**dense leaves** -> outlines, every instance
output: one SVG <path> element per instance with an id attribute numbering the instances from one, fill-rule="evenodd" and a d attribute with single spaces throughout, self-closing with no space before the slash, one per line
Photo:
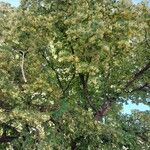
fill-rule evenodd
<path id="1" fill-rule="evenodd" d="M 23 149 L 28 150 L 33 149 L 58 150 L 67 149 L 76 150 L 115 149 L 113 150 L 128 149 L 149 149 L 150 135 L 150 116 L 149 112 L 135 112 L 130 116 L 125 116 L 121 114 L 122 104 L 130 100 L 135 103 L 143 103 L 149 106 L 150 90 L 150 63 L 149 59 L 150 55 L 150 9 L 144 2 L 138 5 L 134 5 L 128 0 L 113 1 L 109 0 L 42 0 L 38 1 L 32 0 L 22 0 L 19 8 L 13 8 L 9 4 L 1 3 L 0 8 L 0 13 L 1 25 L 0 29 L 1 33 L 0 46 L 1 70 L 0 74 L 1 78 L 0 84 L 1 88 L 0 93 L 1 98 L 0 103 L 0 149 Z"/>

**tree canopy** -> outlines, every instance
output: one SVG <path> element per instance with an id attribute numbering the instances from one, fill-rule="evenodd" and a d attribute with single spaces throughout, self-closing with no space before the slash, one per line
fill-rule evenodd
<path id="1" fill-rule="evenodd" d="M 130 100 L 134 103 L 142 103 L 146 105 L 150 105 L 150 27 L 150 7 L 144 2 L 134 6 L 130 0 L 122 0 L 118 1 L 112 0 L 22 0 L 19 8 L 14 8 L 10 5 L 5 3 L 0 3 L 0 32 L 0 49 L 1 69 L 0 74 L 1 78 L 0 85 L 0 149 L 31 150 L 29 149 L 40 150 L 107 150 L 111 149 L 114 150 L 127 149 L 132 150 L 145 149 L 149 149 L 150 135 L 150 111 L 144 112 L 134 111 L 131 116 L 121 114 L 122 106 Z"/>

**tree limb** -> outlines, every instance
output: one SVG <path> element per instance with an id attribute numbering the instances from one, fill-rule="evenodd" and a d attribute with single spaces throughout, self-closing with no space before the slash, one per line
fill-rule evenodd
<path id="1" fill-rule="evenodd" d="M 129 86 L 133 84 L 133 82 L 143 75 L 149 68 L 150 70 L 150 62 L 148 62 L 139 72 L 135 73 L 135 74 L 131 80 L 129 80 L 125 86 L 125 89 L 129 87 Z"/>
<path id="2" fill-rule="evenodd" d="M 15 139 L 19 137 L 17 136 L 1 136 L 0 139 L 0 143 L 5 143 L 13 141 Z"/>
<path id="3" fill-rule="evenodd" d="M 96 112 L 95 114 L 95 118 L 97 121 L 102 119 L 102 118 L 108 111 L 116 100 L 116 98 L 107 98 L 106 100 L 102 105 Z"/>
<path id="4" fill-rule="evenodd" d="M 90 95 L 89 94 L 87 82 L 88 82 L 89 74 L 85 75 L 81 73 L 79 73 L 79 76 L 82 87 L 83 93 L 85 98 L 88 102 L 91 108 L 95 111 L 96 111 L 96 109 L 91 102 L 92 102 L 92 99 Z"/>
<path id="5" fill-rule="evenodd" d="M 150 89 L 150 85 L 147 83 L 145 83 L 145 84 L 133 89 L 130 93 L 138 91 L 148 92 Z"/>
<path id="6" fill-rule="evenodd" d="M 21 65 L 20 64 L 21 68 L 22 76 L 25 83 L 27 82 L 27 80 L 25 74 L 24 67 L 24 63 L 25 59 L 24 61 L 26 53 L 22 51 L 19 52 L 22 54 L 22 58 Z"/>

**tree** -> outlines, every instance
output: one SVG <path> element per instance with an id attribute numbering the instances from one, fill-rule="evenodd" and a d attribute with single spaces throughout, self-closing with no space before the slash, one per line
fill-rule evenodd
<path id="1" fill-rule="evenodd" d="M 70 149 L 74 150 L 79 149 L 87 149 L 91 150 L 100 149 L 120 149 L 127 148 L 134 149 L 133 145 L 137 145 L 137 149 L 148 148 L 149 135 L 143 137 L 143 122 L 140 121 L 139 129 L 135 129 L 136 125 L 136 121 L 133 115 L 133 124 L 129 125 L 132 121 L 132 116 L 128 119 L 119 113 L 122 108 L 122 104 L 130 99 L 135 103 L 143 103 L 149 105 L 150 87 L 149 76 L 150 62 L 149 60 L 150 54 L 149 50 L 150 46 L 149 40 L 150 36 L 150 9 L 144 2 L 138 5 L 134 5 L 129 1 L 125 0 L 119 1 L 102 0 L 98 1 L 86 0 L 60 0 L 62 1 L 54 0 L 46 1 L 22 0 L 21 6 L 17 9 L 3 3 L 1 5 L 1 56 L 1 83 L 0 118 L 1 130 L 0 143 L 2 144 L 1 149 L 9 148 L 14 149 Z M 134 129 L 132 133 L 127 130 L 130 126 Z M 134 133 L 138 130 L 142 137 Z M 145 143 L 138 144 L 139 140 Z M 144 122 L 148 121 L 143 118 Z"/>

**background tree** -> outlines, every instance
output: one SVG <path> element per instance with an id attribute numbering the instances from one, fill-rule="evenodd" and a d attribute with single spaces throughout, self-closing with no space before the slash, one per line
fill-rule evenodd
<path id="1" fill-rule="evenodd" d="M 138 112 L 130 116 L 124 116 L 120 114 L 122 108 L 122 104 L 130 99 L 135 103 L 143 103 L 149 106 L 150 86 L 149 78 L 150 60 L 149 62 L 150 52 L 149 50 L 150 46 L 149 37 L 150 31 L 150 8 L 144 3 L 135 6 L 131 2 L 126 0 L 118 1 L 103 0 L 99 1 L 85 0 L 64 0 L 60 1 L 52 0 L 48 1 L 44 0 L 39 1 L 31 0 L 22 0 L 21 5 L 18 9 L 12 8 L 9 4 L 1 3 L 1 52 L 0 56 L 2 61 L 1 66 L 1 86 L 0 115 L 1 135 L 0 137 L 1 149 L 57 149 L 87 149 L 91 150 L 100 149 L 111 149 L 118 150 L 127 148 L 130 149 L 147 149 L 149 140 L 149 121 L 148 123 L 149 112 L 144 113 Z"/>

